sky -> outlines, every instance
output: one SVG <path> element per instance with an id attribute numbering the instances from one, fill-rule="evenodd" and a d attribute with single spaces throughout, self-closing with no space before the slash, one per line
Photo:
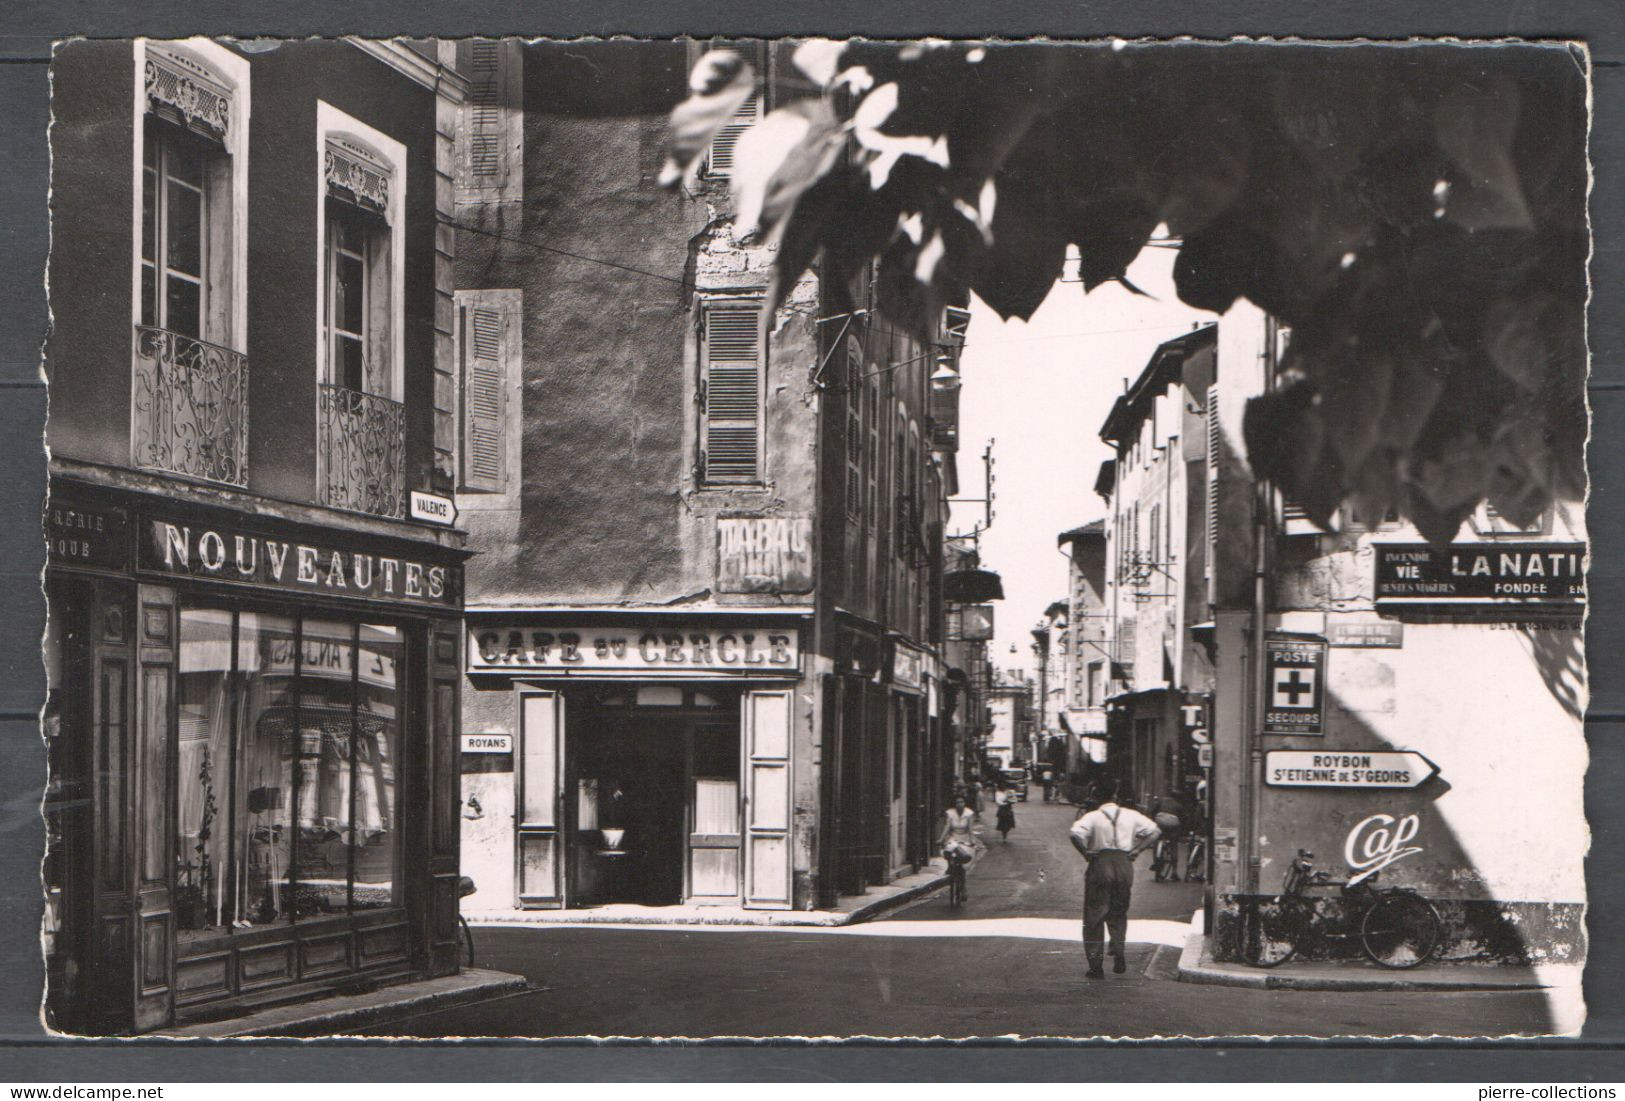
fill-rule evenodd
<path id="1" fill-rule="evenodd" d="M 982 564 L 1001 574 L 1006 599 L 995 607 L 995 637 L 989 656 L 1000 669 L 1035 671 L 1031 631 L 1051 602 L 1067 597 L 1067 560 L 1057 549 L 1057 534 L 1106 515 L 1105 504 L 1093 489 L 1100 464 L 1112 455 L 1098 435 L 1114 400 L 1142 370 L 1159 344 L 1215 317 L 1181 304 L 1173 290 L 1172 267 L 1178 252 L 1168 247 L 1147 247 L 1128 270 L 1128 279 L 1149 296 L 1136 295 L 1114 282 L 1085 295 L 1081 283 L 1058 282 L 1029 322 L 1004 321 L 980 299 L 974 299 L 963 358 L 958 468 L 961 497 L 982 498 L 984 446 L 993 439 L 994 522 L 981 538 Z M 949 531 L 962 534 L 983 520 L 981 503 L 954 504 Z"/>

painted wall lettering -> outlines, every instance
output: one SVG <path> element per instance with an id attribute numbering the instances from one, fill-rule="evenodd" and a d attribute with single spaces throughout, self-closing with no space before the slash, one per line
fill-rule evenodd
<path id="1" fill-rule="evenodd" d="M 1356 874 L 1349 879 L 1350 886 L 1356 885 L 1403 858 L 1424 851 L 1422 847 L 1409 845 L 1420 830 L 1419 815 L 1411 814 L 1399 819 L 1384 813 L 1370 815 L 1355 825 L 1346 838 L 1344 852 L 1346 863 Z"/>
<path id="2" fill-rule="evenodd" d="M 718 590 L 722 592 L 766 593 L 804 593 L 812 591 L 812 519 L 804 514 L 766 517 L 725 517 L 717 520 L 718 556 Z"/>

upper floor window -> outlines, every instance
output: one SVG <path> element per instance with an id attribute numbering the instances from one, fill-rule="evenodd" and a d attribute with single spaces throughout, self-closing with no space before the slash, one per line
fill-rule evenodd
<path id="1" fill-rule="evenodd" d="M 398 396 L 395 365 L 397 298 L 395 271 L 398 266 L 393 223 L 399 220 L 394 209 L 395 169 L 388 156 L 344 133 L 329 133 L 323 150 L 325 182 L 323 203 L 324 229 L 323 277 L 325 288 L 323 308 L 325 381 L 355 391 L 390 397 Z"/>
<path id="2" fill-rule="evenodd" d="M 701 478 L 709 484 L 755 484 L 763 480 L 763 404 L 764 346 L 760 299 L 712 299 L 701 304 L 701 406 L 703 419 L 701 437 Z"/>
<path id="3" fill-rule="evenodd" d="M 134 465 L 235 485 L 246 484 L 247 360 L 245 356 L 246 186 L 248 62 L 207 39 L 173 43 L 136 42 L 134 47 L 145 90 L 135 128 L 135 156 L 141 167 L 133 261 L 134 356 L 132 386 L 132 458 Z"/>
<path id="4" fill-rule="evenodd" d="M 323 502 L 330 506 L 391 517 L 405 514 L 403 340 L 405 145 L 319 100 L 317 112 L 320 165 L 317 254 L 320 276 L 318 481 Z"/>
<path id="5" fill-rule="evenodd" d="M 207 178 L 219 159 L 202 140 L 148 115 L 144 148 L 142 244 L 141 251 L 141 324 L 159 327 L 193 338 L 203 339 L 205 302 L 209 297 L 205 260 L 206 230 L 210 205 L 207 199 Z"/>

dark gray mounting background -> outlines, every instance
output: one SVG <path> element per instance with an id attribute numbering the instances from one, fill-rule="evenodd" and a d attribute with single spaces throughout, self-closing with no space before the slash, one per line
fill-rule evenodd
<path id="1" fill-rule="evenodd" d="M 517 0 L 286 0 L 273 6 L 232 0 L 147 0 L 139 5 L 92 0 L 11 0 L 0 11 L 0 427 L 5 473 L 0 492 L 0 846 L 0 1081 L 25 1082 L 300 1080 L 1041 1080 L 1244 1081 L 1257 1079 L 1531 1081 L 1625 1081 L 1625 885 L 1625 616 L 1625 188 L 1625 6 L 1614 0 L 1432 0 L 1368 0 L 1358 6 L 1288 0 L 1006 0 L 995 6 L 937 0 L 828 0 L 791 4 L 745 0 L 616 0 L 547 4 Z M 45 611 L 39 587 L 44 545 L 34 521 L 43 499 L 45 463 L 39 444 L 46 398 L 37 376 L 46 311 L 42 276 L 47 245 L 47 62 L 53 38 L 102 36 L 474 35 L 804 35 L 904 37 L 1293 36 L 1314 39 L 1426 37 L 1576 39 L 1588 42 L 1594 60 L 1592 305 L 1591 598 L 1587 648 L 1592 685 L 1587 813 L 1591 823 L 1589 1021 L 1582 1040 L 1572 1042 L 1396 1044 L 1325 1043 L 1213 1044 L 977 1043 L 957 1047 L 852 1042 L 837 1049 L 792 1043 L 591 1046 L 549 1042 L 397 1043 L 382 1063 L 375 1043 L 172 1044 L 155 1041 L 67 1042 L 41 1039 L 38 864 L 43 838 L 37 811 L 45 764 L 35 717 L 45 689 L 37 647 Z M 1507 816 L 1541 813 L 1538 797 Z"/>

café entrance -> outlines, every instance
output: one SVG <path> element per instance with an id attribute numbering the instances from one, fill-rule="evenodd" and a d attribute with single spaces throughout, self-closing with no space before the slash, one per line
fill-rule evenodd
<path id="1" fill-rule="evenodd" d="M 738 904 L 740 889 L 740 712 L 738 691 L 728 685 L 706 690 L 673 685 L 645 685 L 570 692 L 573 716 L 566 742 L 569 802 L 567 895 L 575 907 L 625 903 L 657 906 L 692 903 Z"/>

